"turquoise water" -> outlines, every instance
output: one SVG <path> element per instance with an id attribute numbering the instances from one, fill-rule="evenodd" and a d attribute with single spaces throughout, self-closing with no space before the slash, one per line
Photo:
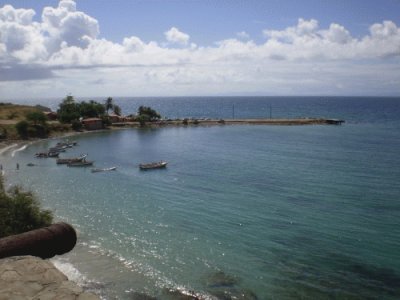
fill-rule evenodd
<path id="1" fill-rule="evenodd" d="M 56 264 L 88 289 L 100 293 L 104 299 L 145 299 L 145 295 L 166 299 L 178 299 L 180 295 L 174 291 L 211 299 L 364 299 L 368 298 L 395 299 L 400 298 L 400 155 L 400 102 L 394 99 L 345 100 L 339 97 L 338 102 L 319 102 L 313 98 L 296 104 L 306 110 L 313 110 L 316 115 L 346 118 L 344 126 L 229 126 L 146 129 L 128 129 L 74 136 L 79 145 L 69 150 L 65 157 L 87 152 L 97 167 L 117 166 L 117 172 L 91 173 L 90 169 L 70 168 L 56 165 L 53 159 L 35 159 L 32 155 L 55 144 L 58 140 L 37 142 L 17 151 L 4 153 L 2 161 L 5 171 L 7 184 L 19 184 L 37 194 L 44 206 L 52 209 L 57 217 L 74 225 L 79 230 L 79 243 L 72 253 L 56 258 Z M 140 162 L 162 160 L 170 162 L 166 170 L 140 171 L 137 166 Z M 248 110 L 257 112 L 270 104 L 257 98 Z M 247 99 L 237 100 L 236 107 L 244 106 Z M 27 162 L 34 162 L 37 166 L 27 167 Z M 18 161 L 21 170 L 14 170 Z"/>

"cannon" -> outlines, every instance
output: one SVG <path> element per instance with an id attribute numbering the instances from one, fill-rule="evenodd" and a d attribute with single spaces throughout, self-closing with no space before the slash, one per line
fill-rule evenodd
<path id="1" fill-rule="evenodd" d="M 27 255 L 36 256 L 44 259 L 53 257 L 53 256 L 66 253 L 73 249 L 77 240 L 76 230 L 70 225 L 61 221 L 60 223 L 56 223 L 49 226 L 19 234 L 6 237 L 0 239 L 0 258 L 3 258 L 13 256 L 20 256 Z"/>

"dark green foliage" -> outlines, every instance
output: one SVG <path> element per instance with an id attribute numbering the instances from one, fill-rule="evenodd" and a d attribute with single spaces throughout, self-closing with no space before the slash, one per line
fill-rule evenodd
<path id="1" fill-rule="evenodd" d="M 57 111 L 59 118 L 60 122 L 65 123 L 70 123 L 81 118 L 87 118 L 100 117 L 104 115 L 106 110 L 105 106 L 93 100 L 91 100 L 88 102 L 83 101 L 79 103 L 75 101 L 74 96 L 67 96 L 59 106 L 59 108 Z"/>
<path id="2" fill-rule="evenodd" d="M 147 115 L 144 114 L 142 115 L 137 116 L 136 121 L 138 121 L 140 124 L 140 126 L 144 126 L 146 122 L 149 122 L 150 121 L 150 117 Z"/>
<path id="3" fill-rule="evenodd" d="M 80 116 L 84 118 L 93 118 L 102 116 L 105 112 L 105 109 L 103 105 L 92 100 L 90 102 L 86 102 L 84 101 L 80 103 L 78 103 L 79 108 Z"/>
<path id="4" fill-rule="evenodd" d="M 77 120 L 73 120 L 71 124 L 73 130 L 78 131 L 82 129 L 82 127 L 83 127 L 81 122 Z"/>
<path id="5" fill-rule="evenodd" d="M 45 124 L 45 123 L 47 120 L 47 118 L 45 114 L 41 111 L 33 111 L 26 114 L 26 120 L 31 122 L 36 125 L 37 124 Z"/>
<path id="6" fill-rule="evenodd" d="M 105 109 L 108 115 L 108 112 L 111 108 L 112 110 L 114 106 L 113 102 L 113 98 L 112 97 L 108 97 L 105 102 Z"/>
<path id="7" fill-rule="evenodd" d="M 53 214 L 48 210 L 42 210 L 38 201 L 32 193 L 23 191 L 17 187 L 12 188 L 9 193 L 5 193 L 2 177 L 1 179 L 0 186 L 0 238 L 10 235 L 22 233 L 31 230 L 50 225 L 53 220 Z"/>
<path id="8" fill-rule="evenodd" d="M 152 121 L 157 120 L 161 118 L 160 114 L 156 111 L 150 107 L 142 106 L 140 106 L 138 110 L 138 116 L 140 116 L 147 115 L 151 122 Z"/>
<path id="9" fill-rule="evenodd" d="M 69 95 L 65 98 L 64 98 L 62 102 L 59 106 L 59 108 L 57 112 L 60 122 L 65 123 L 71 123 L 72 120 L 77 120 L 80 118 L 79 107 L 77 103 L 75 101 L 74 97 Z"/>
<path id="10" fill-rule="evenodd" d="M 46 122 L 47 119 L 43 112 L 38 111 L 29 112 L 26 116 L 26 120 L 22 120 L 15 125 L 18 134 L 22 139 L 26 139 L 30 137 L 35 137 L 44 138 L 48 137 L 49 130 L 48 126 Z"/>
<path id="11" fill-rule="evenodd" d="M 43 138 L 47 138 L 48 136 L 49 130 L 47 125 L 45 124 L 35 124 L 28 127 L 28 137 L 34 137 Z"/>
<path id="12" fill-rule="evenodd" d="M 121 115 L 121 108 L 117 105 L 114 105 L 113 108 L 114 115 L 115 114 L 119 116 Z"/>
<path id="13" fill-rule="evenodd" d="M 28 138 L 28 131 L 29 123 L 27 121 L 23 120 L 23 121 L 18 122 L 15 126 L 19 136 L 24 139 Z"/>

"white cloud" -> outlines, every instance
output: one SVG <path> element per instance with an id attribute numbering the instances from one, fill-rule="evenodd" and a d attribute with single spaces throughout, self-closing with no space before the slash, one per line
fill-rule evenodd
<path id="1" fill-rule="evenodd" d="M 400 28 L 390 20 L 371 25 L 369 34 L 361 38 L 356 38 L 342 25 L 333 22 L 328 28 L 320 28 L 318 21 L 299 19 L 296 25 L 280 30 L 265 29 L 263 33 L 266 39 L 263 43 L 255 43 L 245 31 L 237 33 L 237 37 L 220 41 L 211 46 L 199 46 L 189 42 L 190 36 L 174 26 L 164 33 L 168 44 L 159 43 L 155 41 L 145 42 L 138 36 L 125 37 L 121 44 L 99 38 L 99 21 L 78 10 L 73 0 L 62 0 L 57 7 L 45 7 L 40 22 L 33 22 L 35 12 L 30 9 L 16 9 L 9 5 L 0 8 L 0 81 L 39 79 L 54 77 L 60 87 L 70 82 L 83 91 L 95 93 L 100 91 L 98 85 L 90 90 L 90 83 L 108 81 L 102 88 L 114 88 L 116 92 L 138 90 L 154 94 L 167 92 L 171 94 L 222 93 L 265 93 L 282 94 L 303 91 L 307 94 L 330 92 L 351 92 L 351 81 L 357 81 L 356 85 L 361 90 L 372 90 L 371 74 L 381 74 L 376 84 L 382 85 L 385 80 L 390 83 L 390 89 L 399 94 Z M 100 73 L 109 76 L 107 80 L 97 77 Z M 96 68 L 96 72 L 92 72 L 91 68 Z M 352 76 L 345 76 L 351 71 Z"/>
<path id="2" fill-rule="evenodd" d="M 180 31 L 176 27 L 172 27 L 172 28 L 164 33 L 166 38 L 168 42 L 173 43 L 184 45 L 187 45 L 189 41 L 190 36 L 187 34 Z"/>
<path id="3" fill-rule="evenodd" d="M 246 32 L 244 31 L 240 31 L 242 32 L 237 32 L 236 34 L 238 38 L 246 40 L 250 39 L 250 35 Z"/>

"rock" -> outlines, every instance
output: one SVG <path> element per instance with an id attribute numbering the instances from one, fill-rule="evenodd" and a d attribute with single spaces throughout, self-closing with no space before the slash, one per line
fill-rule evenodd
<path id="1" fill-rule="evenodd" d="M 229 275 L 223 272 L 223 271 L 219 271 L 210 275 L 206 280 L 206 284 L 207 286 L 212 288 L 219 287 L 232 287 L 238 284 L 239 283 L 239 279 L 235 276 Z"/>
<path id="2" fill-rule="evenodd" d="M 61 272 L 57 269 L 49 262 L 36 257 L 28 256 L 19 256 L 0 259 L 0 300 L 7 299 L 38 299 L 42 300 L 51 299 L 91 300 L 101 299 L 97 296 L 90 293 L 84 292 L 82 288 L 72 282 Z"/>

